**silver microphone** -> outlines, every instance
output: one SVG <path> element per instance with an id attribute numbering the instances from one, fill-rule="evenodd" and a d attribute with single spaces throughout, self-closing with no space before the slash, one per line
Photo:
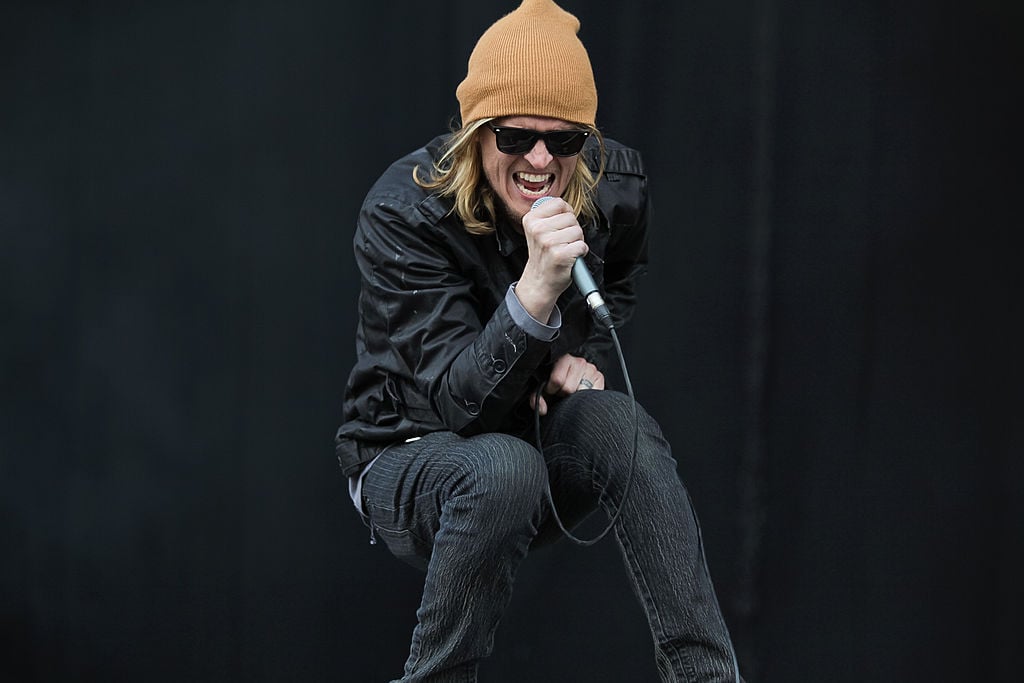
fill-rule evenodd
<path id="1" fill-rule="evenodd" d="M 576 258 L 572 267 L 572 279 L 585 300 L 596 320 L 610 330 L 614 327 L 609 309 L 603 298 L 593 277 L 586 265 L 582 257 Z M 533 204 L 531 210 L 535 209 L 546 201 L 553 198 L 549 196 L 539 197 Z"/>

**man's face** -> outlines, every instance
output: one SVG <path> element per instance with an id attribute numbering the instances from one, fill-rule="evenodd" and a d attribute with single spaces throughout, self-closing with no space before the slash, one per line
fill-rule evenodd
<path id="1" fill-rule="evenodd" d="M 577 156 L 559 157 L 551 155 L 542 139 L 538 139 L 528 152 L 518 155 L 502 153 L 496 146 L 495 133 L 485 125 L 481 130 L 479 141 L 484 172 L 493 190 L 504 205 L 508 213 L 518 225 L 538 197 L 547 196 L 560 197 L 566 189 L 577 163 Z M 578 130 L 581 126 L 559 119 L 531 116 L 513 116 L 494 120 L 492 125 L 530 129 L 540 132 L 559 130 Z"/>

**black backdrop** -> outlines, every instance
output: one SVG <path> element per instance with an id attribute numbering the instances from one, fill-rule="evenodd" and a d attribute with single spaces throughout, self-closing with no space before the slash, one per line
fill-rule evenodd
<path id="1" fill-rule="evenodd" d="M 444 129 L 457 112 L 454 91 L 475 38 L 514 1 L 337 3 L 320 2 L 5 2 L 0 17 L 0 358 L 2 362 L 0 679 L 15 681 L 381 681 L 401 669 L 421 578 L 374 546 L 347 503 L 331 450 L 344 380 L 352 358 L 356 279 L 349 247 L 357 203 L 387 162 Z M 639 398 L 664 424 L 704 523 L 710 563 L 749 681 L 1009 681 L 1022 641 L 1021 551 L 1024 537 L 1020 250 L 1010 249 L 1019 230 L 1020 3 L 727 1 L 613 3 L 564 1 L 582 20 L 601 95 L 598 119 L 605 133 L 643 149 L 651 166 L 655 208 L 654 258 L 640 313 L 624 337 Z M 589 549 L 560 545 L 529 557 L 485 674 L 488 681 L 654 681 L 651 646 L 611 541 Z"/>

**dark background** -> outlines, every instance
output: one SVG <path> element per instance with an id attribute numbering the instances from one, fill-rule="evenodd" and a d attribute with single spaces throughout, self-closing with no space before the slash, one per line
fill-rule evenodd
<path id="1" fill-rule="evenodd" d="M 353 347 L 356 288 L 349 243 L 361 196 L 390 161 L 445 129 L 458 110 L 453 93 L 478 34 L 516 2 L 154 2 L 4 2 L 0 19 L 0 355 L 2 374 L 0 529 L 0 679 L 7 681 L 381 681 L 398 674 L 406 653 L 422 576 L 371 545 L 346 496 L 331 445 Z M 581 21 L 600 91 L 598 121 L 605 133 L 645 151 L 655 200 L 653 262 L 635 324 L 623 335 L 639 400 L 663 423 L 702 518 L 710 563 L 748 681 L 1012 681 L 1022 647 L 1024 496 L 1020 233 L 1020 2 L 747 1 L 565 2 Z M 654 681 L 653 649 L 615 548 L 610 540 L 588 550 L 564 544 L 530 556 L 484 672 L 486 681 Z"/>

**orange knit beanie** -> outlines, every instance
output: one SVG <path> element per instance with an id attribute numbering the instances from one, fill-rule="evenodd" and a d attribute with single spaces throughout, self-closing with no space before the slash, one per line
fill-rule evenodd
<path id="1" fill-rule="evenodd" d="M 580 26 L 578 19 L 551 0 L 523 0 L 519 8 L 498 20 L 482 34 L 469 58 L 467 75 L 457 89 L 463 125 L 480 118 L 519 115 L 545 116 L 593 126 L 596 118 L 597 92 L 587 51 L 577 36 Z"/>

